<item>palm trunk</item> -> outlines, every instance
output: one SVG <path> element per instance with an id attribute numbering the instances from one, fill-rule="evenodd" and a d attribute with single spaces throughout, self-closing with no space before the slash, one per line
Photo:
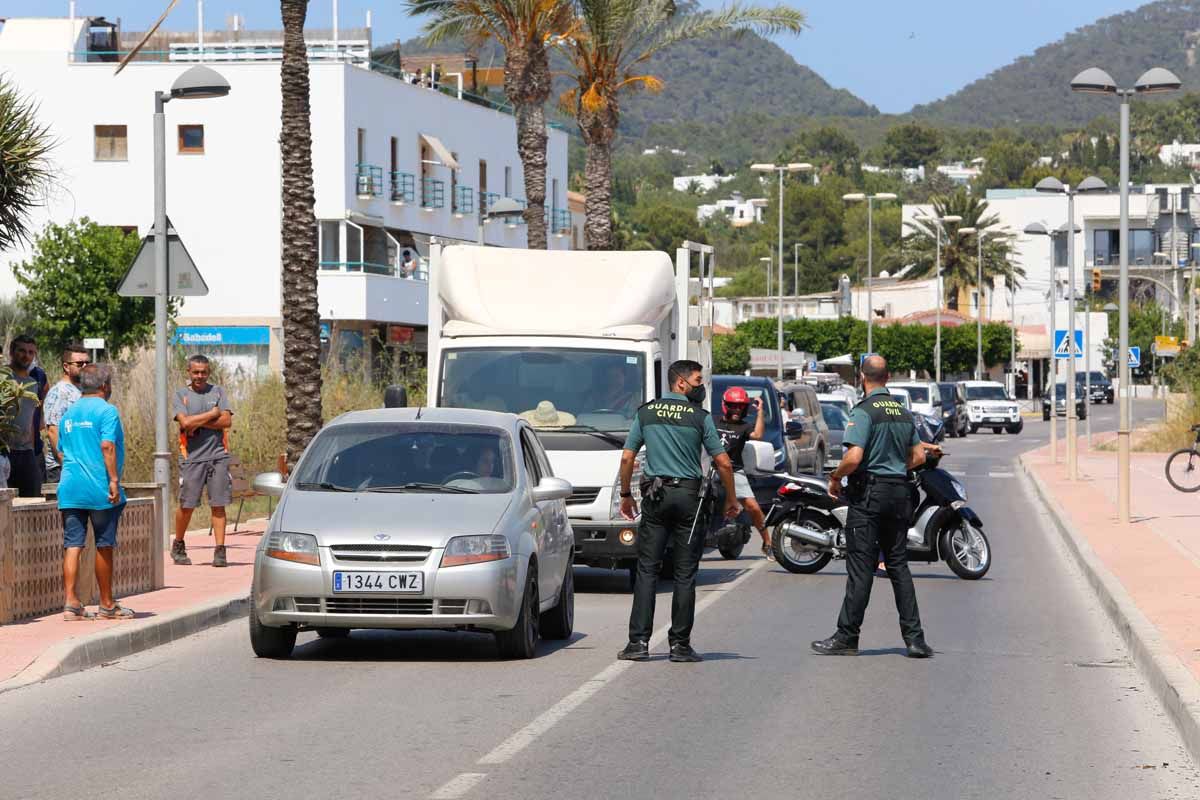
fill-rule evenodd
<path id="1" fill-rule="evenodd" d="M 289 465 L 294 465 L 322 424 L 321 383 L 317 269 L 317 231 L 314 207 L 309 73 L 303 32 L 308 0 L 280 0 L 284 35 L 281 71 L 281 121 L 280 144 L 281 174 L 281 294 L 284 343 L 283 366 L 287 414 L 287 457 Z"/>
<path id="2" fill-rule="evenodd" d="M 580 130 L 586 146 L 585 175 L 585 243 L 588 250 L 608 250 L 613 248 L 612 194 L 612 145 L 617 131 L 618 115 L 613 99 L 608 104 L 594 112 L 577 108 Z"/>
<path id="3" fill-rule="evenodd" d="M 552 89 L 548 55 L 542 41 L 536 41 L 523 48 L 514 47 L 506 50 L 504 79 L 506 95 L 514 106 L 517 124 L 517 146 L 523 169 L 526 205 L 523 217 L 527 224 L 527 247 L 531 249 L 547 249 L 545 209 L 548 135 L 546 131 L 544 106 Z"/>

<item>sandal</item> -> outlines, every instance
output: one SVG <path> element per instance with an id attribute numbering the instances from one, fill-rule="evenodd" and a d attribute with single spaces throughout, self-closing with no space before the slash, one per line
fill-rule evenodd
<path id="1" fill-rule="evenodd" d="M 764 556 L 767 560 L 774 560 L 774 554 L 772 545 L 765 542 L 762 545 L 762 552 Z"/>
<path id="2" fill-rule="evenodd" d="M 65 605 L 63 608 L 64 620 L 69 621 L 73 621 L 94 620 L 96 615 L 92 612 L 88 611 L 82 604 L 77 606 Z"/>
<path id="3" fill-rule="evenodd" d="M 102 606 L 98 607 L 98 617 L 105 619 L 132 619 L 135 615 L 133 611 L 118 604 L 107 608 Z"/>

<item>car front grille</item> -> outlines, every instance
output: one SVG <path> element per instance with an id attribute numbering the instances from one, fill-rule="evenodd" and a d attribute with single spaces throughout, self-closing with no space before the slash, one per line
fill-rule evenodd
<path id="1" fill-rule="evenodd" d="M 383 597 L 338 597 L 325 599 L 326 614 L 348 614 L 385 616 L 390 615 L 432 615 L 434 611 L 434 601 L 430 599 Z"/>
<path id="2" fill-rule="evenodd" d="M 461 615 L 465 614 L 468 602 L 466 599 L 454 599 L 446 600 L 437 600 L 436 614 Z"/>
<path id="3" fill-rule="evenodd" d="M 319 598 L 313 597 L 295 597 L 293 600 L 296 612 L 315 613 L 320 613 L 321 607 Z"/>
<path id="4" fill-rule="evenodd" d="M 345 545 L 332 545 L 329 550 L 336 560 L 346 562 L 395 563 L 419 563 L 428 559 L 431 547 L 408 545 L 361 544 L 347 544 Z"/>
<path id="5" fill-rule="evenodd" d="M 572 493 L 565 502 L 569 505 L 587 505 L 596 501 L 600 491 L 600 487 L 574 487 Z"/>

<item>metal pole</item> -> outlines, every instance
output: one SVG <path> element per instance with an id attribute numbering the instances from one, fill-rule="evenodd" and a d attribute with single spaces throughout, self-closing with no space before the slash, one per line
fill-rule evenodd
<path id="1" fill-rule="evenodd" d="M 873 280 L 873 196 L 867 196 L 868 208 L 868 264 L 867 287 L 867 300 L 868 332 L 867 353 L 873 353 L 873 300 L 872 296 Z"/>
<path id="2" fill-rule="evenodd" d="M 796 242 L 794 245 L 794 271 L 793 294 L 797 299 L 799 295 L 798 286 L 798 255 L 801 244 Z"/>
<path id="3" fill-rule="evenodd" d="M 976 379 L 983 381 L 984 367 L 982 352 L 982 315 L 983 295 L 982 272 L 982 243 L 983 239 L 981 231 L 976 231 L 977 243 L 977 371 Z"/>
<path id="4" fill-rule="evenodd" d="M 1053 237 L 1051 237 L 1051 262 L 1052 266 L 1051 275 L 1050 304 L 1051 335 L 1050 340 L 1050 378 L 1049 397 L 1050 419 L 1050 454 L 1052 463 L 1057 464 L 1057 382 L 1058 373 L 1054 339 L 1057 329 L 1056 315 L 1057 297 L 1057 266 L 1055 265 Z"/>
<path id="5" fill-rule="evenodd" d="M 1090 320 L 1091 311 L 1089 299 L 1090 288 L 1085 284 L 1084 294 L 1085 304 L 1084 356 L 1085 360 L 1085 394 L 1084 405 L 1087 410 L 1085 421 L 1086 447 L 1090 452 L 1092 445 L 1091 419 L 1092 413 L 1090 408 L 1091 402 L 1090 361 L 1091 355 Z"/>
<path id="6" fill-rule="evenodd" d="M 1195 252 L 1189 245 L 1189 253 L 1191 265 L 1190 281 L 1188 285 L 1188 337 L 1192 347 L 1196 346 L 1198 337 L 1200 337 L 1200 330 L 1197 325 L 1196 288 L 1196 261 Z"/>
<path id="7" fill-rule="evenodd" d="M 937 222 L 936 271 L 935 283 L 937 296 L 936 300 L 935 337 L 935 381 L 941 383 L 941 310 L 942 301 L 941 278 L 941 223 L 939 218 Z"/>
<path id="8" fill-rule="evenodd" d="M 1010 365 L 1009 370 L 1011 377 L 1010 391 L 1015 399 L 1016 395 L 1016 380 L 1015 365 L 1016 361 L 1015 334 L 1015 295 L 1014 272 L 1010 261 L 1010 274 L 1009 278 L 1010 298 Z M 1029 377 L 1032 378 L 1032 372 Z"/>
<path id="9" fill-rule="evenodd" d="M 1074 200 L 1075 192 L 1071 187 L 1067 187 L 1068 211 L 1068 303 L 1067 349 L 1068 355 L 1065 393 L 1066 398 L 1067 442 L 1067 466 L 1068 480 L 1078 480 L 1077 463 L 1077 416 L 1075 404 L 1076 397 L 1075 388 L 1075 333 L 1076 329 L 1075 278 L 1075 263 Z"/>
<path id="10" fill-rule="evenodd" d="M 1120 156 L 1119 289 L 1119 330 L 1118 353 L 1119 377 L 1121 397 L 1119 411 L 1118 442 L 1118 512 L 1119 522 L 1127 524 L 1130 520 L 1130 444 L 1131 414 L 1129 354 L 1129 280 L 1128 257 L 1129 234 L 1129 105 L 1131 90 L 1125 90 L 1120 93 Z"/>
<path id="11" fill-rule="evenodd" d="M 154 194 L 155 278 L 155 431 L 154 480 L 158 487 L 161 500 L 160 519 L 164 540 L 171 536 L 168 487 L 170 476 L 170 453 L 168 443 L 167 373 L 168 367 L 167 317 L 168 305 L 168 264 L 165 161 L 166 143 L 164 104 L 170 100 L 169 94 L 156 91 L 154 119 Z"/>
<path id="12" fill-rule="evenodd" d="M 783 288 L 783 223 L 784 217 L 783 213 L 784 199 L 784 169 L 779 169 L 778 234 L 778 260 L 777 347 L 778 354 L 777 371 L 777 380 L 782 381 L 783 377 L 783 299 L 784 295 Z"/>

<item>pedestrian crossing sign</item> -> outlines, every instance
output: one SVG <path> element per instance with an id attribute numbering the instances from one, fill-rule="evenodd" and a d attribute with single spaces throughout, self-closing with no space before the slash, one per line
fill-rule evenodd
<path id="1" fill-rule="evenodd" d="M 1128 349 L 1128 366 L 1131 368 L 1139 368 L 1141 364 L 1140 353 L 1140 346 L 1130 346 Z"/>
<path id="2" fill-rule="evenodd" d="M 1055 330 L 1055 337 L 1054 358 L 1064 360 L 1072 357 L 1081 358 L 1083 354 L 1083 332 L 1078 329 L 1074 331 L 1074 347 L 1070 347 L 1070 341 L 1067 330 Z"/>

